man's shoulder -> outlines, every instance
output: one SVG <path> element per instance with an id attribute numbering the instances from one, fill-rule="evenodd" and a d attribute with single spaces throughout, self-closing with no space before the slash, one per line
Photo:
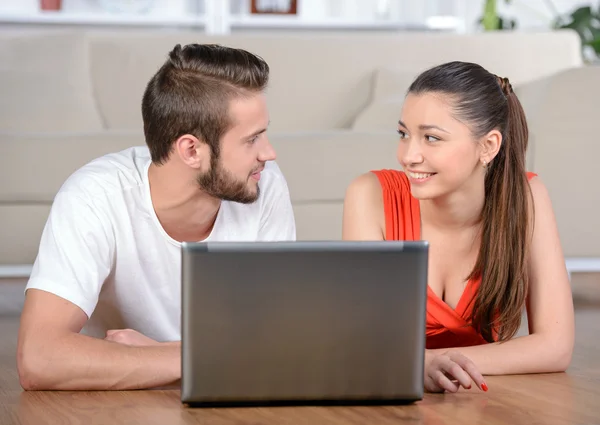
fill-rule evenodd
<path id="1" fill-rule="evenodd" d="M 88 199 L 110 196 L 118 192 L 141 186 L 145 180 L 144 173 L 150 161 L 150 155 L 147 147 L 139 146 L 108 154 L 98 157 L 83 165 L 69 176 L 60 188 L 58 195 L 68 194 Z"/>

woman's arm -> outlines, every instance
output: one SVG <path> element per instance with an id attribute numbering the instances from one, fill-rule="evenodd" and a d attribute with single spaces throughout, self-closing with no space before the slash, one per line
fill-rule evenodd
<path id="1" fill-rule="evenodd" d="M 377 176 L 372 173 L 365 173 L 353 180 L 346 191 L 343 210 L 342 240 L 384 240 L 385 219 L 382 192 Z"/>
<path id="2" fill-rule="evenodd" d="M 544 185 L 537 176 L 530 181 L 535 209 L 533 237 L 530 254 L 530 283 L 527 306 L 529 329 L 530 335 L 515 338 L 503 343 L 496 343 L 455 349 L 471 360 L 482 374 L 493 375 L 556 372 L 564 371 L 570 364 L 574 343 L 574 316 L 572 294 L 561 246 L 556 222 L 549 195 Z M 439 354 L 448 350 L 428 350 L 428 356 Z"/>

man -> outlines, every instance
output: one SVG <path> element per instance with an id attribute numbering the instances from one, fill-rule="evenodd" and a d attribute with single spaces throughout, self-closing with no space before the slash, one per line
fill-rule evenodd
<path id="1" fill-rule="evenodd" d="M 42 236 L 39 252 L 27 288 L 19 335 L 17 361 L 21 384 L 24 389 L 134 389 L 164 386 L 177 383 L 180 378 L 180 242 L 185 241 L 254 241 L 295 240 L 295 224 L 286 181 L 274 161 L 276 155 L 265 134 L 269 121 L 264 92 L 268 81 L 269 67 L 262 59 L 246 51 L 213 45 L 177 45 L 147 86 L 141 103 L 147 147 L 135 147 L 94 160 L 71 175 L 56 196 Z"/>

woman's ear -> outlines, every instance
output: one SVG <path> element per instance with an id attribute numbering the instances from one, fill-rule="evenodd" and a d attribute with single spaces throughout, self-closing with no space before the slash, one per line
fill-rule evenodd
<path id="1" fill-rule="evenodd" d="M 502 134 L 497 130 L 492 130 L 480 141 L 481 149 L 480 160 L 484 166 L 491 163 L 498 153 L 501 147 L 503 141 Z"/>
<path id="2" fill-rule="evenodd" d="M 183 163 L 194 169 L 204 169 L 209 167 L 210 159 L 210 149 L 208 144 L 204 143 L 194 136 L 189 134 L 186 134 L 179 137 L 174 143 L 174 148 L 177 155 Z"/>

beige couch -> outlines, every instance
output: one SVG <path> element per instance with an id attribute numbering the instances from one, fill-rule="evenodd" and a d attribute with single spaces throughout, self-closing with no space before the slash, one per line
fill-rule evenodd
<path id="1" fill-rule="evenodd" d="M 578 37 L 573 32 L 480 34 L 465 36 L 431 33 L 278 34 L 238 34 L 226 37 L 211 37 L 196 33 L 129 31 L 0 32 L 0 182 L 0 266 L 30 265 L 35 257 L 40 235 L 56 190 L 72 171 L 98 155 L 142 143 L 140 100 L 145 83 L 165 59 L 167 52 L 177 43 L 214 42 L 246 48 L 263 56 L 271 65 L 272 77 L 268 94 L 272 124 L 269 135 L 279 155 L 278 161 L 288 179 L 296 215 L 299 239 L 340 239 L 342 203 L 346 187 L 353 177 L 372 168 L 397 167 L 395 126 L 405 90 L 414 76 L 424 68 L 447 60 L 467 60 L 477 62 L 498 74 L 509 77 L 521 95 L 532 123 L 534 146 L 528 159 L 531 169 L 540 173 L 551 189 L 566 253 L 572 257 L 600 257 L 600 228 L 595 210 L 600 208 L 600 194 L 585 183 L 594 179 L 592 162 L 600 152 L 593 140 L 593 102 L 600 97 L 588 95 L 600 87 L 597 69 L 582 68 Z"/>

